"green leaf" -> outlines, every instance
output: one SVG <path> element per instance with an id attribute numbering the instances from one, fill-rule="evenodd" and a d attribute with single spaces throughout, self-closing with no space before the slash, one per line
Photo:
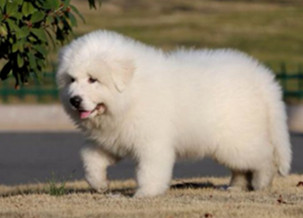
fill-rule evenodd
<path id="1" fill-rule="evenodd" d="M 18 53 L 17 58 L 17 63 L 19 68 L 21 68 L 24 64 L 24 60 L 20 53 Z"/>
<path id="2" fill-rule="evenodd" d="M 7 36 L 7 29 L 5 25 L 1 25 L 0 28 L 0 36 L 4 37 Z"/>
<path id="3" fill-rule="evenodd" d="M 35 70 L 36 70 L 37 66 L 36 61 L 36 59 L 33 53 L 31 52 L 29 52 L 28 55 L 29 63 L 31 68 Z"/>
<path id="4" fill-rule="evenodd" d="M 8 31 L 15 31 L 16 32 L 20 30 L 20 29 L 17 24 L 16 24 L 14 20 L 8 19 L 6 21 L 8 25 L 9 29 Z"/>
<path id="5" fill-rule="evenodd" d="M 30 21 L 33 23 L 39 22 L 40 21 L 44 19 L 46 15 L 45 13 L 38 11 L 34 12 L 34 13 L 31 17 Z"/>
<path id="6" fill-rule="evenodd" d="M 7 62 L 2 69 L 0 73 L 0 78 L 3 80 L 5 80 L 10 72 L 12 68 L 11 65 L 11 63 L 9 62 Z"/>
<path id="7" fill-rule="evenodd" d="M 36 59 L 37 65 L 37 67 L 38 71 L 42 70 L 42 69 L 45 65 L 44 59 Z M 36 75 L 39 77 L 39 74 Z"/>
<path id="8" fill-rule="evenodd" d="M 50 25 L 54 22 L 54 18 L 52 16 L 48 16 L 46 19 L 46 23 L 44 24 L 49 25 Z"/>
<path id="9" fill-rule="evenodd" d="M 24 44 L 25 46 L 23 39 L 21 42 L 20 40 L 18 41 L 12 45 L 12 51 L 13 53 L 17 51 L 23 52 L 24 50 Z"/>
<path id="10" fill-rule="evenodd" d="M 49 9 L 54 10 L 58 9 L 60 5 L 60 1 L 58 0 L 46 0 L 43 2 L 43 6 L 45 9 Z"/>
<path id="11" fill-rule="evenodd" d="M 68 10 L 66 9 L 70 7 L 70 0 L 61 0 L 63 4 L 63 9 L 62 7 L 63 11 Z M 62 5 L 62 4 L 61 3 L 61 5 Z"/>
<path id="12" fill-rule="evenodd" d="M 47 53 L 47 50 L 43 47 L 45 46 L 39 45 L 34 45 L 33 47 L 34 49 L 45 57 Z M 40 59 L 37 59 L 38 63 Z"/>
<path id="13" fill-rule="evenodd" d="M 64 5 L 69 6 L 70 4 L 70 0 L 64 0 Z"/>
<path id="14" fill-rule="evenodd" d="M 69 13 L 69 19 L 71 23 L 72 26 L 77 26 L 77 21 L 75 17 L 72 13 Z"/>
<path id="15" fill-rule="evenodd" d="M 85 20 L 83 16 L 82 15 L 75 6 L 71 5 L 70 6 L 73 12 L 77 14 L 81 19 L 84 23 L 85 21 Z"/>
<path id="16" fill-rule="evenodd" d="M 13 17 L 17 19 L 17 20 L 21 20 L 23 16 L 24 15 L 20 12 L 15 12 L 17 13 L 14 13 Z"/>
<path id="17" fill-rule="evenodd" d="M 18 43 L 14 43 L 12 46 L 12 51 L 13 53 L 17 51 L 18 51 L 19 48 Z"/>
<path id="18" fill-rule="evenodd" d="M 32 3 L 30 2 L 24 2 L 22 6 L 22 11 L 23 15 L 27 16 L 34 13 L 35 11 L 35 9 Z"/>
<path id="19" fill-rule="evenodd" d="M 19 0 L 15 0 L 13 1 L 7 1 L 6 8 L 6 12 L 9 16 L 13 16 L 16 13 L 18 13 L 19 5 L 20 7 L 22 3 L 23 2 Z"/>
<path id="20" fill-rule="evenodd" d="M 5 0 L 1 0 L 0 3 L 0 9 L 3 13 L 4 12 L 4 8 L 6 4 L 7 1 Z"/>
<path id="21" fill-rule="evenodd" d="M 50 29 L 45 29 L 45 31 L 48 36 L 49 41 L 51 41 L 54 48 L 56 47 L 56 44 L 52 34 L 49 30 Z"/>
<path id="22" fill-rule="evenodd" d="M 47 42 L 47 38 L 45 33 L 43 29 L 32 28 L 31 31 L 34 35 L 38 37 L 41 41 Z"/>
<path id="23" fill-rule="evenodd" d="M 30 42 L 36 42 L 37 41 L 35 37 L 31 36 L 29 36 L 28 39 Z"/>
<path id="24" fill-rule="evenodd" d="M 17 39 L 19 39 L 26 38 L 29 34 L 30 32 L 28 27 L 27 26 L 23 26 L 19 31 L 16 31 L 16 35 Z"/>
<path id="25" fill-rule="evenodd" d="M 71 29 L 71 20 L 70 22 L 69 18 L 62 17 L 61 20 L 63 24 L 63 29 L 65 33 L 69 33 L 69 32 Z"/>
<path id="26" fill-rule="evenodd" d="M 15 40 L 11 37 L 7 38 L 9 39 L 9 43 L 12 43 L 10 44 L 14 43 Z"/>

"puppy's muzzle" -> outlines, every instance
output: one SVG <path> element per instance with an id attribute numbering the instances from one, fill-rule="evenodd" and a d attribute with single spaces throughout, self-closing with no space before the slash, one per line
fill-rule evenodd
<path id="1" fill-rule="evenodd" d="M 81 97 L 77 95 L 78 96 L 75 96 L 71 98 L 70 97 L 70 101 L 71 105 L 77 109 L 79 109 L 81 105 L 82 99 Z"/>

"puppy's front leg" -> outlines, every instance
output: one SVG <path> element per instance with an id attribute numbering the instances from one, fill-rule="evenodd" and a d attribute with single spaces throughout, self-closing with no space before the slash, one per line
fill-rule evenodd
<path id="1" fill-rule="evenodd" d="M 97 146 L 85 146 L 81 151 L 81 155 L 83 163 L 83 165 L 85 173 L 85 178 L 92 188 L 99 192 L 103 192 L 107 190 L 108 186 L 107 176 L 107 172 L 106 171 L 108 166 L 114 164 L 118 159 L 106 152 L 104 150 Z"/>
<path id="2" fill-rule="evenodd" d="M 147 147 L 147 149 L 141 152 L 140 151 L 137 169 L 137 179 L 139 187 L 136 193 L 135 192 L 135 197 L 150 197 L 162 194 L 169 188 L 170 182 L 172 175 L 173 166 L 175 161 L 175 154 L 173 149 L 167 148 L 168 144 L 161 145 L 163 144 L 159 144 L 155 147 L 151 146 Z"/>

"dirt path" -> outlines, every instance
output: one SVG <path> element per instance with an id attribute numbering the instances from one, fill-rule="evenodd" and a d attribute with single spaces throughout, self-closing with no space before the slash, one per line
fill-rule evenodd
<path id="1" fill-rule="evenodd" d="M 159 197 L 142 199 L 136 199 L 131 197 L 134 191 L 135 184 L 133 180 L 111 182 L 110 189 L 106 194 L 92 193 L 85 182 L 76 182 L 66 184 L 64 188 L 67 193 L 60 196 L 51 196 L 49 190 L 49 184 L 42 184 L 38 185 L 10 187 L 0 186 L 0 216 L 3 217 L 167 217 L 247 217 L 261 218 L 272 217 L 278 218 L 287 217 L 303 217 L 303 184 L 303 177 L 299 175 L 292 175 L 285 178 L 280 177 L 275 179 L 273 187 L 269 190 L 254 192 L 230 192 L 222 189 L 228 182 L 228 178 L 205 178 L 178 180 L 173 182 L 174 186 L 164 195 Z"/>

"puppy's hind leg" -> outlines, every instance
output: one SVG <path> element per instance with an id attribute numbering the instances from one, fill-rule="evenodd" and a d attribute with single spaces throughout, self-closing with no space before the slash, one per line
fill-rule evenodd
<path id="1" fill-rule="evenodd" d="M 255 190 L 260 190 L 266 188 L 272 184 L 273 178 L 277 170 L 276 169 L 273 163 L 266 163 L 268 164 L 264 164 L 262 168 L 257 169 L 253 171 L 252 178 L 252 188 Z"/>
<path id="2" fill-rule="evenodd" d="M 251 185 L 252 173 L 247 171 L 232 170 L 232 176 L 230 181 L 230 185 L 228 188 L 229 191 L 243 191 L 250 190 L 252 189 Z"/>
<path id="3" fill-rule="evenodd" d="M 99 147 L 97 146 L 86 146 L 88 147 L 84 147 L 81 151 L 81 156 L 82 158 L 86 181 L 90 184 L 90 186 L 98 192 L 103 192 L 107 190 L 108 186 L 107 176 L 107 172 L 106 171 L 108 166 L 114 164 L 118 159 L 115 157 L 106 152 Z"/>

